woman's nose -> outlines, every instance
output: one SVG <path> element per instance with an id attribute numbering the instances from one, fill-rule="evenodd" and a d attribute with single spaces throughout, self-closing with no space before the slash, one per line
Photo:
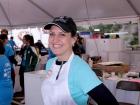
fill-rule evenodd
<path id="1" fill-rule="evenodd" d="M 55 35 L 52 39 L 53 42 L 58 42 L 59 40 L 59 36 L 57 35 Z"/>

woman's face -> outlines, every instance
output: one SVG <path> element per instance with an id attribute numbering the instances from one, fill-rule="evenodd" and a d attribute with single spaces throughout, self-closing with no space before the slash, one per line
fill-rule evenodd
<path id="1" fill-rule="evenodd" d="M 27 45 L 29 44 L 29 40 L 28 42 L 27 40 L 24 36 L 23 38 L 23 43 Z"/>
<path id="2" fill-rule="evenodd" d="M 72 47 L 74 44 L 76 39 L 75 37 L 71 37 L 71 33 L 68 33 L 63 31 L 58 27 L 54 25 L 54 26 L 51 27 L 50 31 L 49 42 L 49 46 L 55 55 L 59 58 L 63 60 L 67 60 L 71 54 L 72 52 Z"/>

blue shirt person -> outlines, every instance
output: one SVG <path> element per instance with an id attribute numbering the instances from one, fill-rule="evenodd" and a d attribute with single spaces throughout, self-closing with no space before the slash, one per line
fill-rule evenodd
<path id="1" fill-rule="evenodd" d="M 57 57 L 55 55 L 49 47 L 48 49 L 48 60 L 52 58 Z"/>
<path id="2" fill-rule="evenodd" d="M 17 47 L 17 46 L 14 40 L 13 41 L 13 37 L 11 36 L 9 41 L 8 41 L 15 53 L 15 47 Z"/>
<path id="3" fill-rule="evenodd" d="M 14 52 L 8 40 L 8 39 L 7 35 L 5 35 L 1 34 L 0 37 L 1 41 L 2 40 L 5 50 L 4 54 L 6 55 L 10 62 L 11 66 L 12 71 L 11 69 L 12 73 L 11 74 L 13 82 L 13 88 L 14 86 L 15 80 L 15 76 L 13 64 L 15 64 L 16 66 L 17 62 L 14 57 L 14 55 L 15 57 Z"/>
<path id="4" fill-rule="evenodd" d="M 4 49 L 5 51 L 3 44 L 1 40 L 0 41 L 0 63 L 1 61 L 0 66 L 0 105 L 10 105 L 12 100 L 13 94 L 13 89 L 11 75 L 11 65 L 8 59 L 4 54 Z"/>

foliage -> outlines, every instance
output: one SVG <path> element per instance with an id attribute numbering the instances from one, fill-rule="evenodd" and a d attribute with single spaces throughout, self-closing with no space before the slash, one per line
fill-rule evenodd
<path id="1" fill-rule="evenodd" d="M 93 33 L 94 33 L 94 29 L 100 29 L 100 33 L 112 33 L 119 32 L 122 27 L 124 28 L 122 29 L 129 32 L 130 31 L 132 30 L 130 29 L 134 27 L 131 27 L 131 25 L 136 24 L 138 23 L 133 23 L 130 21 L 129 23 L 121 24 L 113 23 L 115 24 L 105 24 L 107 25 L 100 23 L 102 24 L 94 25 L 90 25 L 86 27 L 80 26 L 77 27 L 78 31 L 89 31 Z M 127 34 L 124 38 L 125 41 L 128 41 L 128 44 L 133 45 L 138 45 L 138 31 L 137 31 L 134 33 L 127 33 L 130 34 L 128 37 Z M 132 38 L 129 36 L 132 34 Z M 122 26 L 126 26 L 124 27 Z"/>
<path id="2" fill-rule="evenodd" d="M 106 24 L 108 25 L 98 24 L 100 25 L 95 25 L 94 28 L 96 28 L 101 29 L 99 30 L 103 33 L 110 33 L 119 31 L 122 27 L 120 24 Z"/>
<path id="3" fill-rule="evenodd" d="M 77 30 L 80 31 L 90 31 L 88 29 L 82 26 L 77 26 Z"/>
<path id="4" fill-rule="evenodd" d="M 91 25 L 87 28 L 85 28 L 81 26 L 79 26 L 77 27 L 78 31 L 87 31 L 94 32 L 94 29 L 100 29 L 100 32 L 103 33 L 110 33 L 119 31 L 122 27 L 122 25 L 118 24 L 111 24 L 103 25 L 105 24 L 101 24 L 97 25 Z"/>
<path id="5" fill-rule="evenodd" d="M 133 38 L 131 42 L 130 41 L 130 45 L 138 45 L 138 32 L 134 33 L 133 34 Z"/>

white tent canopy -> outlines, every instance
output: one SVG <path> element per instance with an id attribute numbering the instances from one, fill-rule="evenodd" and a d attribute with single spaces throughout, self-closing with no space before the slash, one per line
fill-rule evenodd
<path id="1" fill-rule="evenodd" d="M 13 27 L 18 26 L 29 25 L 33 25 L 45 23 L 50 21 L 54 17 L 58 16 L 62 16 L 66 15 L 67 16 L 71 16 L 76 22 L 90 20 L 107 18 L 118 17 L 139 17 L 140 15 L 140 0 L 0 0 L 0 26 L 8 26 Z"/>

